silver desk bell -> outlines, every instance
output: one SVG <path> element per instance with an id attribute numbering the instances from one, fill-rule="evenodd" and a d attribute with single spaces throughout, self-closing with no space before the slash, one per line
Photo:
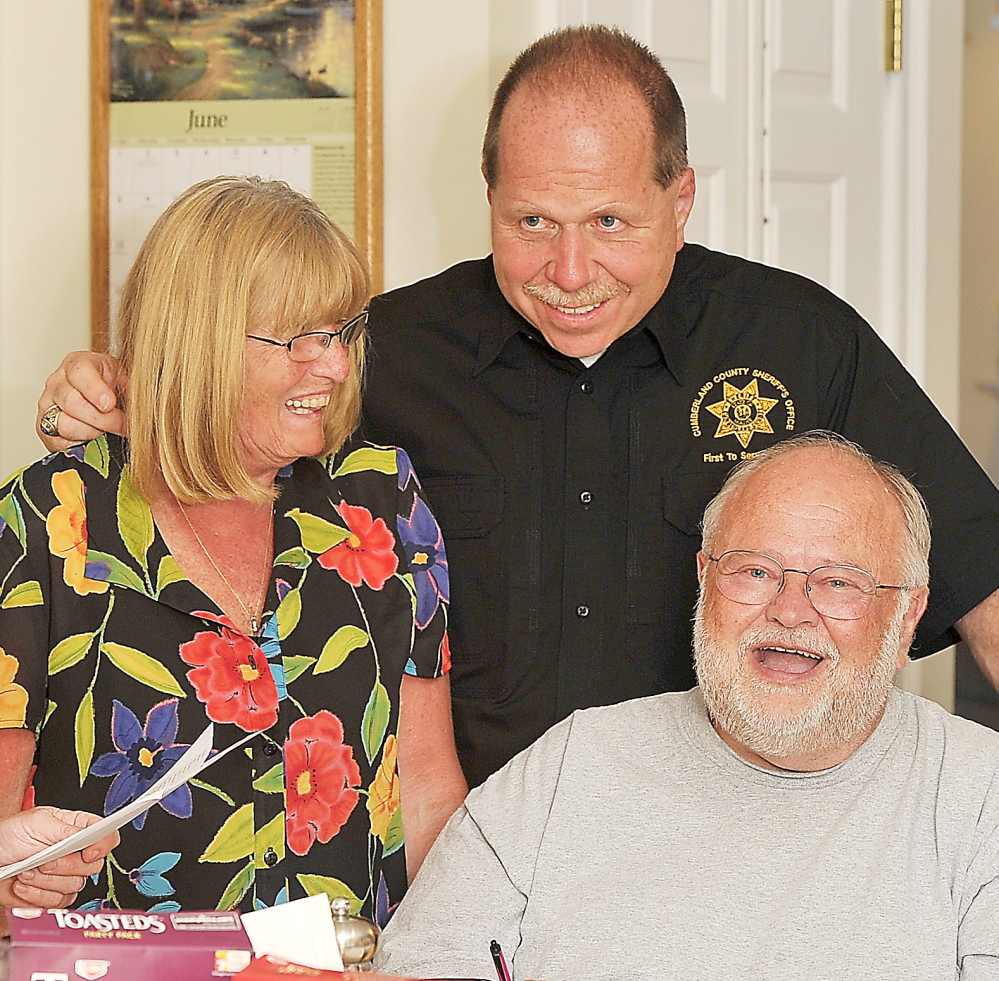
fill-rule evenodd
<path id="1" fill-rule="evenodd" d="M 341 897 L 331 900 L 331 907 L 336 935 L 344 966 L 348 970 L 367 970 L 376 950 L 380 931 L 374 923 L 363 917 L 350 915 L 350 902 L 347 898 Z"/>

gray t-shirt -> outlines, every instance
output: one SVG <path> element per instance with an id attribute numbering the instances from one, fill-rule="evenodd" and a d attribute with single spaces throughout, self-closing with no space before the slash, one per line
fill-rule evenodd
<path id="1" fill-rule="evenodd" d="M 900 981 L 999 978 L 999 734 L 950 715 L 932 703 L 895 689 L 878 729 L 848 761 L 816 774 L 774 772 L 755 767 L 731 751 L 714 732 L 697 689 L 573 713 L 473 792 L 445 828 L 383 937 L 376 963 L 380 970 L 426 977 L 494 977 L 488 942 L 500 940 L 516 979 L 570 980 L 611 973 L 623 977 L 789 981 Z"/>

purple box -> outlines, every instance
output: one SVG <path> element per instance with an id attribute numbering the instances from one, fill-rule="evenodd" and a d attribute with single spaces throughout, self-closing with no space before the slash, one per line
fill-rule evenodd
<path id="1" fill-rule="evenodd" d="M 9 981 L 154 981 L 209 981 L 214 978 L 228 978 L 245 968 L 252 960 L 252 949 L 237 912 L 185 911 L 170 913 L 118 910 L 83 911 L 69 910 L 9 909 L 11 944 Z"/>

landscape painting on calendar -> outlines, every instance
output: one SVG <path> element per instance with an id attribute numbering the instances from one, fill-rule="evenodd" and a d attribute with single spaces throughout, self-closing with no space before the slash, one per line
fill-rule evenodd
<path id="1" fill-rule="evenodd" d="M 354 36 L 354 0 L 113 0 L 110 28 L 111 102 L 140 102 L 186 100 L 344 98 L 355 97 Z"/>

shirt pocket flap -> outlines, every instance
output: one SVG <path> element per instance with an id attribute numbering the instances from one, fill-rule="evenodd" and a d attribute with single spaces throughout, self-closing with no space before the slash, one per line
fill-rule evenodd
<path id="1" fill-rule="evenodd" d="M 707 505 L 720 489 L 728 473 L 720 468 L 707 472 L 681 472 L 664 477 L 662 481 L 663 501 L 663 511 L 665 519 L 678 530 L 688 536 L 700 536 L 703 513 Z"/>
<path id="2" fill-rule="evenodd" d="M 483 537 L 503 519 L 504 494 L 502 486 L 495 477 L 477 476 L 456 476 L 452 477 L 428 477 L 421 480 L 431 507 L 442 528 L 446 541 L 453 539 Z"/>

